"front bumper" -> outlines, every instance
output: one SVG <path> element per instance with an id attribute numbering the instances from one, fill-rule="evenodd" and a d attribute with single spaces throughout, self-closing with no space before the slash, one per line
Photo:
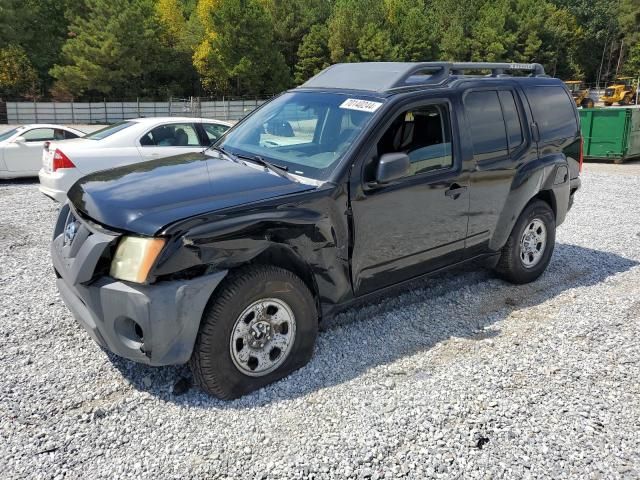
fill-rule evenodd
<path id="1" fill-rule="evenodd" d="M 98 344 L 118 355 L 142 363 L 159 366 L 186 363 L 190 358 L 204 310 L 212 293 L 226 275 L 226 270 L 187 280 L 165 281 L 150 285 L 135 284 L 116 280 L 105 276 L 94 278 L 94 271 L 105 250 L 117 240 L 117 236 L 93 229 L 87 223 L 82 223 L 72 242 L 65 245 L 64 230 L 70 209 L 66 204 L 61 211 L 51 249 L 53 263 L 57 276 L 57 284 L 61 297 L 75 318 Z"/>

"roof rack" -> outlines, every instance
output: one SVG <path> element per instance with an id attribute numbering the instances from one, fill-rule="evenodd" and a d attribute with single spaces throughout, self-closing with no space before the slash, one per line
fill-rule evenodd
<path id="1" fill-rule="evenodd" d="M 410 88 L 418 86 L 439 85 L 449 80 L 452 75 L 461 76 L 466 71 L 474 71 L 491 70 L 490 77 L 497 77 L 508 76 L 507 71 L 529 71 L 531 76 L 546 76 L 541 64 L 466 62 L 422 62 L 418 63 L 398 62 L 363 62 L 361 63 L 343 63 L 333 65 L 322 71 L 303 84 L 302 88 L 331 88 L 361 90 L 365 90 L 377 92 L 389 92 L 400 89 Z"/>

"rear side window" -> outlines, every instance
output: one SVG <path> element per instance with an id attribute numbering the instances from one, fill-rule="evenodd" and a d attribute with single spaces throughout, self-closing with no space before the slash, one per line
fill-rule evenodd
<path id="1" fill-rule="evenodd" d="M 534 119 L 537 123 L 540 134 L 540 138 L 541 142 L 572 137 L 576 135 L 578 127 L 577 121 L 574 113 L 573 102 L 562 86 L 535 86 L 526 89 L 526 94 L 533 113 Z"/>
<path id="2" fill-rule="evenodd" d="M 83 138 L 94 140 L 101 140 L 110 136 L 120 131 L 135 125 L 135 122 L 127 121 L 123 121 L 106 127 L 102 129 L 98 130 L 87 135 Z"/>
<path id="3" fill-rule="evenodd" d="M 502 107 L 507 133 L 508 141 L 510 152 L 512 152 L 520 146 L 523 142 L 523 133 L 520 119 L 513 94 L 511 91 L 500 91 L 499 96 Z"/>
<path id="4" fill-rule="evenodd" d="M 493 158 L 500 154 L 506 154 L 508 150 L 507 139 L 504 120 L 497 91 L 491 90 L 470 92 L 465 98 L 465 108 L 467 117 L 470 123 L 470 129 L 472 138 L 474 155 L 478 161 L 484 158 Z"/>
<path id="5" fill-rule="evenodd" d="M 72 132 L 64 130 L 64 138 L 67 139 L 72 139 L 77 138 L 80 136 Z"/>

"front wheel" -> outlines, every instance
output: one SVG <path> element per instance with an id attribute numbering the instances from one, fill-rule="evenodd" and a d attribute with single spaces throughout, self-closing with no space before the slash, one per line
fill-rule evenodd
<path id="1" fill-rule="evenodd" d="M 317 333 L 318 314 L 313 297 L 302 280 L 287 270 L 270 266 L 253 266 L 230 273 L 217 295 L 213 297 L 203 316 L 202 322 L 190 362 L 195 381 L 207 392 L 221 399 L 232 399 L 258 389 L 283 377 L 306 364 L 312 355 Z"/>
<path id="2" fill-rule="evenodd" d="M 512 231 L 502 251 L 496 270 L 505 280 L 518 284 L 528 283 L 538 278 L 545 270 L 550 261 L 555 245 L 555 216 L 552 210 L 546 202 L 539 200 L 535 200 L 528 205 L 521 214 Z"/>

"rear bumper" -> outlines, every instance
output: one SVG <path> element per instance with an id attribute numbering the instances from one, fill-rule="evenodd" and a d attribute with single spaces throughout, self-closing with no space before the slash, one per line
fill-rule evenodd
<path id="1" fill-rule="evenodd" d="M 54 172 L 49 172 L 41 169 L 38 174 L 40 184 L 39 188 L 40 192 L 57 202 L 64 203 L 67 198 L 67 191 L 82 175 L 72 169 L 64 169 Z"/>
<path id="2" fill-rule="evenodd" d="M 117 239 L 117 235 L 94 230 L 83 222 L 70 244 L 64 244 L 64 228 L 69 208 L 66 204 L 61 211 L 51 249 L 53 265 L 57 275 L 57 287 L 64 302 L 78 322 L 86 330 L 96 343 L 118 355 L 142 363 L 159 366 L 186 363 L 191 355 L 203 313 L 210 296 L 226 275 L 227 271 L 220 271 L 192 279 L 160 282 L 150 285 L 135 284 L 116 280 L 106 276 L 94 278 L 94 272 L 102 255 Z"/>

